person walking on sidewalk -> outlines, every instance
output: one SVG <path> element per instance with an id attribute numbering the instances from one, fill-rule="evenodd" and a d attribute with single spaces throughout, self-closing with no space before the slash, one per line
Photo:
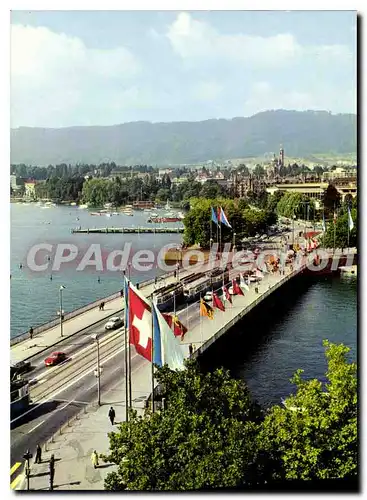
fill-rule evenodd
<path id="1" fill-rule="evenodd" d="M 32 325 L 29 330 L 29 335 L 31 340 L 33 337 L 33 330 L 34 332 Z"/>
<path id="2" fill-rule="evenodd" d="M 111 405 L 108 415 L 109 417 L 112 425 L 114 425 L 115 413 L 115 411 L 113 407 Z"/>
<path id="3" fill-rule="evenodd" d="M 37 444 L 35 460 L 35 464 L 41 463 L 42 461 L 42 452 L 41 448 L 39 444 Z"/>
<path id="4" fill-rule="evenodd" d="M 189 345 L 189 355 L 191 356 L 193 353 L 193 346 L 191 342 Z"/>
<path id="5" fill-rule="evenodd" d="M 53 491 L 54 482 L 55 468 L 55 459 L 53 453 L 50 458 L 49 465 L 49 487 L 50 491 Z"/>
<path id="6" fill-rule="evenodd" d="M 98 455 L 98 453 L 94 450 L 91 456 L 92 463 L 95 469 L 99 466 Z"/>

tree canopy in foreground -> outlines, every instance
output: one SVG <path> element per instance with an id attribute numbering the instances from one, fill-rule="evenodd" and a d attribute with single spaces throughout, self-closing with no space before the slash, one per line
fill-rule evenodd
<path id="1" fill-rule="evenodd" d="M 347 362 L 348 347 L 324 342 L 328 366 L 326 383 L 316 380 L 303 381 L 299 370 L 293 378 L 296 388 L 295 394 L 285 399 L 285 407 L 275 406 L 263 413 L 257 404 L 252 401 L 249 391 L 243 381 L 232 379 L 227 371 L 219 368 L 210 373 L 202 373 L 195 362 L 189 361 L 184 371 L 174 372 L 165 367 L 157 369 L 157 380 L 162 386 L 166 402 L 165 409 L 154 413 L 147 411 L 142 417 L 132 412 L 130 420 L 119 425 L 119 432 L 110 432 L 110 455 L 104 458 L 118 465 L 117 471 L 109 473 L 105 481 L 105 489 L 117 491 L 126 489 L 145 491 L 152 490 L 181 491 L 226 488 L 257 488 L 263 484 L 268 488 L 281 482 L 291 485 L 292 480 L 353 479 L 357 477 L 357 391 L 356 364 Z"/>

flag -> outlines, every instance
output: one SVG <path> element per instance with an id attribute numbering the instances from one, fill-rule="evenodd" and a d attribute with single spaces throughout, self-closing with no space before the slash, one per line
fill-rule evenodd
<path id="1" fill-rule="evenodd" d="M 233 278 L 232 283 L 233 294 L 238 295 L 244 295 L 243 291 L 242 291 L 237 282 L 235 278 L 234 280 Z"/>
<path id="2" fill-rule="evenodd" d="M 221 222 L 226 226 L 230 228 L 232 228 L 232 227 L 228 221 L 227 217 L 226 216 L 222 207 L 220 207 L 220 214 L 219 218 L 220 222 Z"/>
<path id="3" fill-rule="evenodd" d="M 213 292 L 213 307 L 215 307 L 219 309 L 224 312 L 225 310 L 224 304 L 223 303 L 217 294 L 218 293 Z"/>
<path id="4" fill-rule="evenodd" d="M 200 316 L 206 316 L 210 319 L 213 319 L 214 315 L 214 312 L 212 307 L 202 299 L 200 301 Z"/>
<path id="5" fill-rule="evenodd" d="M 322 228 L 323 232 L 326 232 L 326 228 L 325 217 L 323 213 Z"/>
<path id="6" fill-rule="evenodd" d="M 232 304 L 232 299 L 228 289 L 226 286 L 224 286 L 222 287 L 224 299 Z"/>
<path id="7" fill-rule="evenodd" d="M 218 226 L 218 219 L 216 211 L 212 206 L 211 209 L 211 221 L 217 224 Z"/>
<path id="8" fill-rule="evenodd" d="M 129 283 L 128 299 L 129 309 L 128 307 L 129 321 L 130 343 L 134 345 L 137 352 L 139 354 L 149 361 L 152 361 L 152 320 L 151 305 L 136 287 Z"/>
<path id="9" fill-rule="evenodd" d="M 240 287 L 246 289 L 244 290 L 249 291 L 250 289 L 248 285 L 246 283 L 243 275 L 241 273 L 240 275 Z"/>
<path id="10" fill-rule="evenodd" d="M 154 349 L 153 361 L 160 366 L 167 364 L 170 369 L 175 370 L 180 370 L 184 369 L 184 356 L 180 344 L 168 324 L 166 320 L 155 304 L 153 304 L 153 327 Z"/>
<path id="11" fill-rule="evenodd" d="M 182 324 L 177 316 L 165 313 L 162 313 L 162 315 L 166 321 L 168 325 L 173 331 L 175 336 L 181 336 L 182 339 L 187 332 L 189 330 Z"/>
<path id="12" fill-rule="evenodd" d="M 353 227 L 354 229 L 354 224 L 351 214 L 349 206 L 348 209 L 348 227 L 349 231 L 352 231 Z"/>

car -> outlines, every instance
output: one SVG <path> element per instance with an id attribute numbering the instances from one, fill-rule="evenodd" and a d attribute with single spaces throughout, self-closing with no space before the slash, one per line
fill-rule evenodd
<path id="1" fill-rule="evenodd" d="M 204 296 L 204 300 L 207 301 L 211 301 L 213 298 L 213 292 L 211 291 L 207 291 L 205 295 Z"/>
<path id="2" fill-rule="evenodd" d="M 112 330 L 120 327 L 123 326 L 123 321 L 121 317 L 113 317 L 109 319 L 109 320 L 105 325 L 105 330 Z"/>
<path id="3" fill-rule="evenodd" d="M 20 361 L 15 363 L 11 364 L 11 377 L 12 379 L 18 376 L 28 372 L 31 370 L 31 362 L 29 361 Z"/>
<path id="4" fill-rule="evenodd" d="M 45 365 L 48 366 L 52 366 L 56 365 L 60 363 L 66 359 L 66 354 L 63 352 L 56 351 L 58 352 L 53 352 L 50 356 L 45 359 Z"/>

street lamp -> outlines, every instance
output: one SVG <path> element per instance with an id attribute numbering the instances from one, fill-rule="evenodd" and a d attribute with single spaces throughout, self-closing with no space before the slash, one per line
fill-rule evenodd
<path id="1" fill-rule="evenodd" d="M 59 289 L 60 295 L 59 293 L 60 301 L 60 308 L 59 312 L 60 318 L 60 334 L 62 338 L 63 336 L 63 312 L 64 312 L 62 308 L 62 292 L 66 287 L 62 285 L 61 285 Z"/>
<path id="2" fill-rule="evenodd" d="M 235 250 L 235 240 L 236 234 L 234 231 L 233 236 L 233 253 Z"/>
<path id="3" fill-rule="evenodd" d="M 98 334 L 96 334 L 91 337 L 95 340 L 97 348 L 97 367 L 95 371 L 94 369 L 94 373 L 97 378 L 98 399 L 98 404 L 100 407 L 101 403 L 101 396 L 100 391 L 101 393 L 100 381 L 100 377 L 102 369 L 101 367 L 100 369 L 100 356 L 99 343 L 99 339 Z"/>

